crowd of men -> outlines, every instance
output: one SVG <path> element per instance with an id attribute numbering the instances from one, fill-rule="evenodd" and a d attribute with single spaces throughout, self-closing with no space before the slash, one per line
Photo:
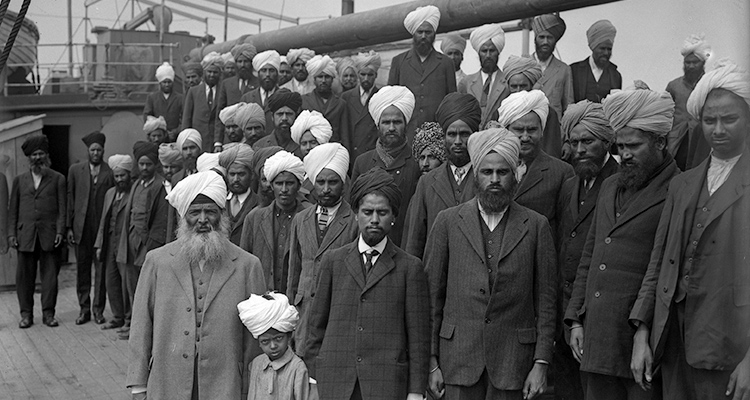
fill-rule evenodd
<path id="1" fill-rule="evenodd" d="M 89 160 L 71 166 L 67 179 L 49 168 L 47 138 L 33 135 L 22 145 L 31 169 L 12 180 L 7 243 L 18 251 L 17 287 L 22 329 L 33 325 L 33 294 L 37 262 L 41 271 L 43 323 L 57 327 L 55 312 L 60 247 L 65 239 L 76 250 L 80 312 L 76 325 L 93 321 L 131 341 L 127 384 L 135 398 L 364 399 L 531 399 L 553 386 L 559 399 L 750 399 L 750 79 L 743 69 L 722 59 L 711 72 L 703 69 L 712 51 L 702 36 L 689 36 L 682 49 L 685 74 L 659 93 L 640 81 L 622 91 L 622 77 L 610 59 L 617 29 L 607 20 L 596 21 L 586 33 L 592 56 L 568 66 L 553 54 L 566 29 L 563 19 L 553 14 L 534 17 L 535 51 L 531 57 L 511 56 L 502 68 L 497 64 L 506 39 L 499 23 L 475 28 L 468 41 L 479 55 L 481 70 L 466 76 L 460 67 L 467 40 L 455 34 L 444 38 L 440 53 L 433 46 L 441 12 L 426 5 L 408 14 L 403 25 L 413 37 L 413 47 L 393 58 L 386 87 L 375 86 L 382 59 L 372 51 L 336 61 L 305 48 L 290 50 L 285 57 L 244 44 L 184 66 L 188 89 L 184 98 L 173 91 L 175 72 L 168 63 L 156 69 L 160 89 L 149 96 L 144 112 L 144 140 L 134 143 L 133 154 L 104 157 L 106 136 L 96 131 L 83 139 Z M 107 297 L 113 319 L 103 318 Z"/>

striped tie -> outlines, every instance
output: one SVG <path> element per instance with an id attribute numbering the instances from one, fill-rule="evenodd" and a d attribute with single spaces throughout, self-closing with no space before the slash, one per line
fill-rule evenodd
<path id="1" fill-rule="evenodd" d="M 320 212 L 318 220 L 318 226 L 320 231 L 324 231 L 326 228 L 329 220 L 329 216 L 328 211 L 326 207 L 320 207 Z"/>
<path id="2" fill-rule="evenodd" d="M 370 252 L 365 252 L 364 254 L 366 258 L 365 267 L 365 271 L 368 275 L 373 266 L 373 262 L 372 261 L 373 257 L 380 255 L 378 254 L 380 253 L 376 250 L 374 249 Z"/>

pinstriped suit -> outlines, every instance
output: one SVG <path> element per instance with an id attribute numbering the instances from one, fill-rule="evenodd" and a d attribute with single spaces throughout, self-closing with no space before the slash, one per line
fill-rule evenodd
<path id="1" fill-rule="evenodd" d="M 185 96 L 181 128 L 183 129 L 192 128 L 197 130 L 201 133 L 203 151 L 213 151 L 215 124 L 218 114 L 217 108 L 218 86 L 214 86 L 214 100 L 211 107 L 208 106 L 206 91 L 206 83 L 203 82 L 198 85 L 191 88 Z"/>
<path id="2" fill-rule="evenodd" d="M 480 124 L 480 128 L 484 127 L 488 121 L 490 121 L 500 106 L 502 101 L 510 95 L 509 89 L 506 83 L 506 78 L 502 70 L 498 70 L 496 75 L 491 85 L 490 91 L 487 98 L 487 105 L 482 110 L 482 115 Z M 481 71 L 477 71 L 476 73 L 469 75 L 463 80 L 461 86 L 457 89 L 461 93 L 467 93 L 472 95 L 480 102 L 482 95 L 484 85 L 482 80 Z"/>

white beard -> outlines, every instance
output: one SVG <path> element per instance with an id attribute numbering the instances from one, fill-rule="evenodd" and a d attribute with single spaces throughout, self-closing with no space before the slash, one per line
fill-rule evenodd
<path id="1" fill-rule="evenodd" d="M 189 226 L 186 219 L 181 218 L 177 233 L 177 242 L 190 263 L 197 263 L 202 260 L 208 262 L 212 262 L 220 260 L 227 241 L 230 224 L 229 217 L 223 213 L 218 227 L 212 227 L 212 231 L 205 233 L 197 233 L 194 226 Z"/>

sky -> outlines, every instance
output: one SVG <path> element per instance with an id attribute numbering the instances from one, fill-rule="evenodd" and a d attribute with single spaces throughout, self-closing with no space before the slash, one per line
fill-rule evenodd
<path id="1" fill-rule="evenodd" d="M 693 33 L 704 33 L 713 48 L 713 54 L 707 65 L 708 70 L 719 59 L 729 57 L 747 69 L 750 65 L 750 0 L 624 0 L 619 2 L 562 12 L 561 17 L 567 22 L 567 31 L 557 45 L 557 55 L 566 63 L 577 62 L 591 54 L 587 46 L 585 31 L 594 22 L 600 19 L 609 19 L 618 29 L 611 61 L 618 65 L 626 88 L 636 79 L 643 80 L 653 89 L 663 89 L 669 81 L 682 74 L 682 57 L 679 52 L 684 38 Z M 315 0 L 313 11 L 310 0 L 231 0 L 245 5 L 300 19 L 300 23 L 308 23 L 341 15 L 341 0 Z M 67 40 L 67 0 L 34 0 L 26 17 L 36 22 L 40 32 L 40 44 L 63 43 Z M 131 18 L 131 4 L 124 0 L 102 0 L 89 8 L 90 26 L 118 27 Z M 244 12 L 232 11 L 237 14 L 256 19 L 261 17 L 261 27 L 230 20 L 228 27 L 228 39 L 234 39 L 243 34 L 272 31 L 292 24 Z M 83 19 L 85 13 L 84 0 L 72 0 L 74 43 L 83 43 L 86 38 Z M 217 42 L 223 41 L 223 17 L 191 9 L 165 1 L 168 6 L 202 16 L 209 16 L 208 32 L 216 37 Z M 184 30 L 199 36 L 206 33 L 206 24 L 175 14 L 170 31 Z M 66 69 L 67 53 L 61 48 L 40 47 L 39 54 L 40 63 L 62 62 L 56 69 Z M 500 57 L 501 66 L 510 54 L 521 55 L 522 33 L 514 32 L 506 35 L 506 46 Z M 406 2 L 397 0 L 354 0 L 355 13 Z M 468 74 L 479 69 L 476 53 L 468 45 L 463 68 Z M 204 0 L 190 0 L 217 10 L 223 8 Z M 10 9 L 16 11 L 20 6 L 22 0 L 12 0 Z M 135 4 L 135 14 L 147 7 L 142 4 Z M 76 52 L 74 60 L 81 61 L 81 54 Z M 95 41 L 95 35 L 88 33 L 89 40 Z"/>

